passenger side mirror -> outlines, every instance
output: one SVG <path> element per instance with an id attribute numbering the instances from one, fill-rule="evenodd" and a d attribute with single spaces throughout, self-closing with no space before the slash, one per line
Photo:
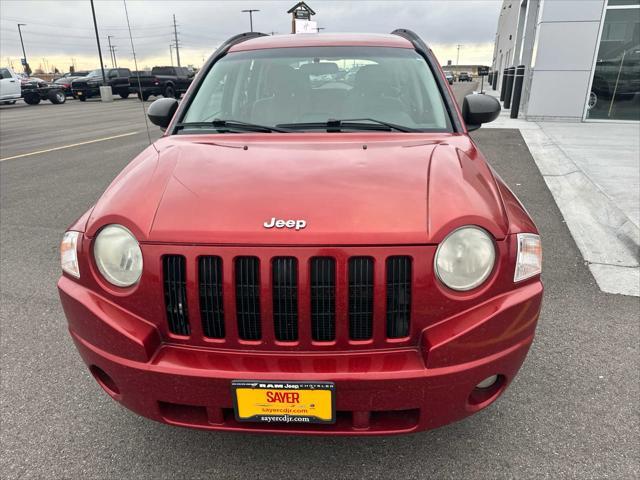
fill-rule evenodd
<path id="1" fill-rule="evenodd" d="M 162 98 L 154 101 L 149 107 L 147 113 L 149 120 L 154 124 L 162 128 L 163 130 L 167 128 L 171 121 L 177 109 L 179 102 L 173 98 Z"/>
<path id="2" fill-rule="evenodd" d="M 489 95 L 483 94 L 472 94 L 466 96 L 463 101 L 462 114 L 467 127 L 468 131 L 472 131 L 480 128 L 481 124 L 490 122 L 496 119 L 499 115 L 501 108 L 499 101 L 495 98 Z"/>

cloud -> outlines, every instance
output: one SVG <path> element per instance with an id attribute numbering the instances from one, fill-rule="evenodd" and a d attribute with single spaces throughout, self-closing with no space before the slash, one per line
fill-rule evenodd
<path id="1" fill-rule="evenodd" d="M 501 2 L 476 0 L 418 1 L 357 1 L 309 0 L 309 4 L 316 12 L 315 21 L 328 32 L 387 32 L 400 27 L 412 29 L 428 42 L 442 63 L 456 58 L 456 44 L 462 44 L 459 63 L 490 63 L 494 38 Z M 200 1 L 128 0 L 127 5 L 140 67 L 170 63 L 170 43 L 174 42 L 172 14 L 176 15 L 182 64 L 200 65 L 220 43 L 232 35 L 249 29 L 249 18 L 241 10 L 248 7 L 260 9 L 254 15 L 254 29 L 265 33 L 276 32 L 283 34 L 290 32 L 290 16 L 285 13 L 296 1 Z M 48 65 L 55 65 L 61 70 L 66 70 L 73 59 L 78 68 L 96 68 L 99 64 L 89 0 L 69 1 L 3 0 L 0 27 L 0 57 L 3 64 L 11 60 L 16 68 L 22 55 L 16 23 L 26 23 L 23 34 L 27 56 L 33 68 L 46 61 Z M 105 64 L 111 64 L 106 35 L 111 35 L 119 65 L 133 67 L 133 59 L 123 2 L 118 0 L 95 0 L 95 7 Z"/>

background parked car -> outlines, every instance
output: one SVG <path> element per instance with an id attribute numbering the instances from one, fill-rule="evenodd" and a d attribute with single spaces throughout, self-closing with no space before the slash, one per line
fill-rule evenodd
<path id="1" fill-rule="evenodd" d="M 445 76 L 449 84 L 452 85 L 454 82 L 454 76 L 452 72 L 450 71 L 444 71 Z"/>
<path id="2" fill-rule="evenodd" d="M 61 104 L 66 102 L 66 96 L 62 87 L 45 81 L 36 77 L 28 77 L 21 82 L 21 95 L 26 104 L 33 105 L 39 104 L 43 100 L 48 100 L 55 104 Z"/>
<path id="3" fill-rule="evenodd" d="M 161 84 L 162 91 L 162 95 L 166 97 L 179 98 L 187 90 L 193 79 L 194 73 L 185 67 L 163 66 L 157 66 L 152 68 L 151 73 L 158 78 Z"/>
<path id="4" fill-rule="evenodd" d="M 104 85 L 101 68 L 92 71 L 85 77 L 73 81 L 71 85 L 73 95 L 77 97 L 79 100 L 84 101 L 88 98 L 100 96 L 100 86 Z M 131 84 L 130 83 L 131 71 L 127 68 L 114 68 L 110 69 L 105 69 L 106 85 L 110 86 L 114 95 L 118 95 L 123 99 L 129 97 Z"/>
<path id="5" fill-rule="evenodd" d="M 472 79 L 471 75 L 467 72 L 461 72 L 458 78 L 459 82 L 471 82 L 472 80 Z"/>
<path id="6" fill-rule="evenodd" d="M 162 93 L 162 87 L 159 79 L 149 71 L 132 71 L 130 82 L 131 85 L 130 89 L 131 93 L 136 94 L 141 101 L 146 101 L 151 96 L 160 96 Z"/>
<path id="7" fill-rule="evenodd" d="M 66 96 L 72 96 L 72 90 L 71 85 L 73 81 L 86 76 L 91 72 L 89 71 L 75 71 L 77 72 L 69 73 L 71 72 L 65 74 L 61 77 L 55 80 L 53 83 L 62 87 L 64 90 Z"/>
<path id="8" fill-rule="evenodd" d="M 21 83 L 19 78 L 11 68 L 0 68 L 0 102 L 3 104 L 14 104 L 21 96 Z"/>

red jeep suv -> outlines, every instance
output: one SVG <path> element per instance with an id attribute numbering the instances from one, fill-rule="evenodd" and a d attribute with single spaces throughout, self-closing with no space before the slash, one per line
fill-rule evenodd
<path id="1" fill-rule="evenodd" d="M 542 299 L 540 238 L 533 222 L 517 198 L 489 166 L 467 133 L 499 115 L 499 102 L 486 95 L 467 95 L 461 112 L 431 50 L 411 31 L 397 30 L 388 35 L 317 34 L 277 36 L 249 33 L 232 37 L 213 54 L 196 77 L 181 103 L 169 98 L 156 100 L 147 112 L 152 122 L 166 130 L 164 136 L 147 148 L 124 169 L 95 204 L 65 232 L 61 247 L 62 276 L 57 284 L 73 341 L 97 382 L 114 399 L 138 414 L 169 424 L 205 429 L 312 434 L 389 434 L 431 429 L 465 417 L 495 402 L 516 375 L 533 340 Z"/>

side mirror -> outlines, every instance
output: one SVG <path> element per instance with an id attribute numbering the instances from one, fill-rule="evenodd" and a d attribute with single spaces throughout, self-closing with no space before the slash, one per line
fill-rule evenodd
<path id="1" fill-rule="evenodd" d="M 501 109 L 499 101 L 495 98 L 489 95 L 483 94 L 472 94 L 465 97 L 463 102 L 462 114 L 467 127 L 468 131 L 472 131 L 480 128 L 481 124 L 490 122 L 494 120 L 499 116 Z"/>
<path id="2" fill-rule="evenodd" d="M 154 124 L 164 129 L 166 129 L 170 123 L 176 111 L 179 104 L 177 100 L 173 98 L 162 98 L 154 101 L 149 107 L 147 113 L 149 120 Z"/>

